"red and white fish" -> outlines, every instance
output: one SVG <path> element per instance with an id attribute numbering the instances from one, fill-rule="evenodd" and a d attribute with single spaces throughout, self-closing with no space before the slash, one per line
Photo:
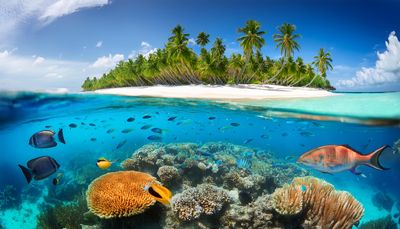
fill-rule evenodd
<path id="1" fill-rule="evenodd" d="M 311 150 L 307 152 L 300 156 L 297 162 L 313 168 L 324 173 L 336 173 L 348 170 L 357 175 L 363 175 L 356 171 L 356 167 L 360 165 L 364 165 L 369 166 L 378 170 L 386 170 L 389 168 L 385 168 L 379 163 L 379 158 L 384 149 L 388 147 L 387 145 L 383 146 L 369 154 L 365 155 L 353 149 L 347 145 L 326 145 Z"/>

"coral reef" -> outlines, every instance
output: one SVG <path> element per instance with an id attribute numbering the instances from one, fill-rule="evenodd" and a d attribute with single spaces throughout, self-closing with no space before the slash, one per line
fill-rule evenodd
<path id="1" fill-rule="evenodd" d="M 127 170 L 133 170 L 147 172 L 154 176 L 158 176 L 162 180 L 158 173 L 160 168 L 164 166 L 173 166 L 178 170 L 181 175 L 182 183 L 187 186 L 194 187 L 199 184 L 205 183 L 218 184 L 223 184 L 224 188 L 231 189 L 235 187 L 239 189 L 264 190 L 271 192 L 277 187 L 289 182 L 295 177 L 309 175 L 307 171 L 292 164 L 285 164 L 285 166 L 272 166 L 278 161 L 268 152 L 223 142 L 211 142 L 201 145 L 190 143 L 174 143 L 170 144 L 154 143 L 143 146 L 134 152 L 131 157 L 122 162 L 121 166 Z M 246 161 L 246 166 L 237 162 Z M 175 187 L 176 191 L 182 187 Z"/>
<path id="2" fill-rule="evenodd" d="M 363 208 L 350 194 L 336 190 L 328 183 L 313 177 L 307 177 L 308 172 L 291 163 L 284 163 L 275 158 L 269 152 L 222 142 L 214 142 L 201 145 L 192 143 L 176 143 L 170 144 L 154 143 L 146 145 L 138 149 L 121 164 L 125 171 L 111 172 L 96 178 L 89 186 L 82 203 L 75 197 L 68 205 L 63 202 L 56 202 L 45 210 L 39 219 L 43 228 L 165 228 L 169 229 L 210 228 L 254 229 L 259 228 L 271 229 L 284 228 L 350 228 L 358 222 L 363 214 Z M 156 181 L 156 177 L 177 193 L 172 197 L 170 209 L 155 203 L 156 199 L 144 187 Z M 90 181 L 89 177 L 100 171 L 81 171 L 90 175 L 80 175 L 76 187 L 66 182 L 65 187 L 57 187 L 49 197 L 62 196 L 64 201 L 71 198 L 69 193 L 63 197 L 59 192 L 70 187 L 76 192 L 78 188 Z M 71 205 L 80 210 L 71 211 Z"/>
<path id="3" fill-rule="evenodd" d="M 17 192 L 16 188 L 12 185 L 6 185 L 3 190 L 0 190 L 0 210 L 5 210 L 3 209 L 11 208 L 15 207 L 20 204 L 21 199 L 17 197 L 21 196 L 17 193 Z"/>
<path id="4" fill-rule="evenodd" d="M 235 228 L 242 229 L 265 228 L 273 228 L 274 223 L 272 222 L 273 214 L 273 209 L 270 195 L 264 195 L 259 197 L 253 202 L 245 206 L 236 203 L 231 205 L 220 219 L 220 228 Z"/>
<path id="5" fill-rule="evenodd" d="M 145 187 L 156 182 L 155 178 L 145 173 L 133 171 L 121 171 L 117 172 L 110 172 L 95 179 L 89 186 L 86 194 L 88 207 L 93 213 L 102 218 L 125 217 L 135 215 L 141 213 L 155 203 L 156 199 L 149 192 L 145 190 Z"/>
<path id="6" fill-rule="evenodd" d="M 389 216 L 375 220 L 370 221 L 359 226 L 359 229 L 397 229 L 397 225 L 392 219 L 390 215 Z"/>
<path id="7" fill-rule="evenodd" d="M 172 166 L 160 166 L 157 172 L 157 176 L 159 177 L 161 182 L 165 183 L 169 183 L 175 181 L 175 182 L 179 180 L 180 178 L 179 170 L 176 167 Z"/>
<path id="8" fill-rule="evenodd" d="M 302 209 L 306 217 L 304 225 L 325 228 L 350 228 L 359 222 L 364 213 L 364 209 L 360 203 L 352 197 L 348 192 L 336 191 L 332 185 L 322 180 L 312 177 L 301 177 L 294 179 L 291 185 L 287 185 L 282 188 L 277 190 L 272 194 L 273 198 L 273 205 L 276 211 L 283 215 L 299 213 Z M 300 209 L 302 204 L 304 206 Z"/>
<path id="9" fill-rule="evenodd" d="M 294 215 L 299 213 L 303 208 L 303 194 L 300 186 L 293 185 L 289 185 L 285 184 L 282 188 L 277 189 L 272 195 L 272 203 L 273 207 L 279 214 L 284 215 Z"/>
<path id="10" fill-rule="evenodd" d="M 83 193 L 76 196 L 72 202 L 68 202 L 61 204 L 57 204 L 53 206 L 44 206 L 42 209 L 42 214 L 39 215 L 37 221 L 37 228 L 46 229 L 62 228 L 75 229 L 80 229 L 83 222 L 90 223 L 96 223 L 95 219 L 88 221 L 85 217 L 84 213 L 88 211 L 86 204 L 85 194 Z"/>
<path id="11" fill-rule="evenodd" d="M 220 212 L 224 205 L 230 202 L 231 199 L 228 193 L 224 189 L 211 185 L 207 184 L 203 184 L 194 188 L 190 188 L 174 196 L 172 200 L 172 210 L 180 220 L 185 221 L 190 221 L 198 218 L 203 214 L 208 215 L 212 215 Z"/>

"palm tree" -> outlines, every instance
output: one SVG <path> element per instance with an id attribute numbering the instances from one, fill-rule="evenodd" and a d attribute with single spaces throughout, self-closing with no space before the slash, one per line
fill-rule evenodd
<path id="1" fill-rule="evenodd" d="M 320 74 L 318 75 L 316 74 L 313 78 L 306 86 L 306 87 L 312 84 L 316 77 L 319 76 L 323 77 L 325 80 L 327 70 L 331 69 L 332 70 L 333 68 L 331 64 L 332 60 L 331 55 L 329 52 L 324 52 L 326 51 L 322 48 L 321 47 L 317 56 L 314 56 L 314 60 L 312 63 L 318 70 Z"/>
<path id="2" fill-rule="evenodd" d="M 300 35 L 298 34 L 294 34 L 294 33 L 296 29 L 295 25 L 285 23 L 278 27 L 280 34 L 274 34 L 273 36 L 274 40 L 277 44 L 276 43 L 277 48 L 280 48 L 281 53 L 284 57 L 284 61 L 282 67 L 269 81 L 274 81 L 275 79 L 280 73 L 285 66 L 287 61 L 291 58 L 294 53 L 294 50 L 299 50 L 301 46 L 297 43 L 296 39 L 300 37 Z"/>
<path id="3" fill-rule="evenodd" d="M 168 38 L 169 42 L 167 44 L 167 49 L 169 52 L 169 57 L 173 59 L 174 60 L 180 61 L 182 64 L 189 59 L 191 53 L 189 48 L 187 47 L 189 34 L 185 33 L 183 28 L 181 25 L 177 25 L 172 31 L 172 36 Z"/>
<path id="4" fill-rule="evenodd" d="M 300 46 L 296 40 L 296 39 L 300 37 L 300 35 L 298 34 L 294 34 L 294 33 L 296 29 L 295 25 L 285 23 L 278 28 L 280 34 L 274 34 L 273 36 L 274 40 L 277 44 L 276 43 L 277 48 L 280 48 L 281 53 L 285 58 L 289 58 L 290 57 L 294 54 L 294 50 L 299 50 Z"/>
<path id="5" fill-rule="evenodd" d="M 237 39 L 240 43 L 240 45 L 243 49 L 243 50 L 245 57 L 245 64 L 240 75 L 240 77 L 242 76 L 250 59 L 253 54 L 255 49 L 257 51 L 261 49 L 265 42 L 264 38 L 262 37 L 265 33 L 265 31 L 261 31 L 260 28 L 261 27 L 260 23 L 254 20 L 249 20 L 244 27 L 238 29 L 238 32 L 243 33 L 243 36 L 242 36 Z"/>
<path id="6" fill-rule="evenodd" d="M 212 48 L 211 49 L 211 55 L 212 55 L 214 59 L 219 59 L 224 56 L 224 53 L 226 49 L 221 38 L 217 37 L 214 43 Z"/>
<path id="7" fill-rule="evenodd" d="M 210 35 L 204 32 L 200 32 L 197 37 L 196 42 L 196 43 L 204 48 L 204 46 L 208 44 L 209 40 L 209 37 Z"/>

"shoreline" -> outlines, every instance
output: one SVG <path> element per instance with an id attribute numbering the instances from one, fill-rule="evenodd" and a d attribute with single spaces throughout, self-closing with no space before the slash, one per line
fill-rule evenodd
<path id="1" fill-rule="evenodd" d="M 158 86 L 129 87 L 102 89 L 96 90 L 90 93 L 101 94 L 131 96 L 173 98 L 196 99 L 234 100 L 241 101 L 245 101 L 269 99 L 279 99 L 302 98 L 314 98 L 330 96 L 335 96 L 336 94 L 322 89 L 299 87 L 294 87 L 273 85 L 261 84 L 263 85 L 247 84 L 241 85 L 194 85 L 172 86 L 156 85 Z"/>

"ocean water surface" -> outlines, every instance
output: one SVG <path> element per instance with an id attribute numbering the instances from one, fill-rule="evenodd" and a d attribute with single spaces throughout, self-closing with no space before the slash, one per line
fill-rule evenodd
<path id="1" fill-rule="evenodd" d="M 205 144 L 211 142 L 229 143 L 270 152 L 280 161 L 276 166 L 292 165 L 306 170 L 313 176 L 324 179 L 334 185 L 336 189 L 347 191 L 363 204 L 366 212 L 360 223 L 390 215 L 396 210 L 396 202 L 400 201 L 400 152 L 396 151 L 396 143 L 400 138 L 400 93 L 348 94 L 318 99 L 293 99 L 247 102 L 228 102 L 199 100 L 170 99 L 79 94 L 2 93 L 0 97 L 0 137 L 2 158 L 0 162 L 0 228 L 37 228 L 37 218 L 46 206 L 67 202 L 83 191 L 75 183 L 85 184 L 91 180 L 81 182 L 78 171 L 87 167 L 95 170 L 92 179 L 107 172 L 121 170 L 119 163 L 129 157 L 137 149 L 152 142 L 169 143 L 188 143 Z M 319 172 L 311 168 L 296 164 L 296 159 L 302 154 L 316 147 L 330 144 L 347 144 L 365 154 L 372 152 L 385 144 L 391 146 L 384 151 L 381 157 L 381 164 L 391 170 L 379 171 L 363 165 L 357 169 L 365 175 L 357 176 L 349 172 L 343 172 L 332 175 Z M 59 171 L 48 178 L 28 184 L 18 165 L 25 165 L 28 160 L 42 156 L 50 156 L 60 164 Z M 30 138 L 34 133 L 46 129 L 56 131 L 63 129 L 66 144 L 58 143 L 56 147 L 44 149 L 35 148 L 28 144 Z M 116 162 L 107 170 L 101 170 L 94 165 L 100 156 Z M 379 195 L 389 196 L 392 202 L 392 209 L 385 209 L 376 200 Z M 59 173 L 63 174 L 59 184 L 54 185 L 53 180 Z"/>

